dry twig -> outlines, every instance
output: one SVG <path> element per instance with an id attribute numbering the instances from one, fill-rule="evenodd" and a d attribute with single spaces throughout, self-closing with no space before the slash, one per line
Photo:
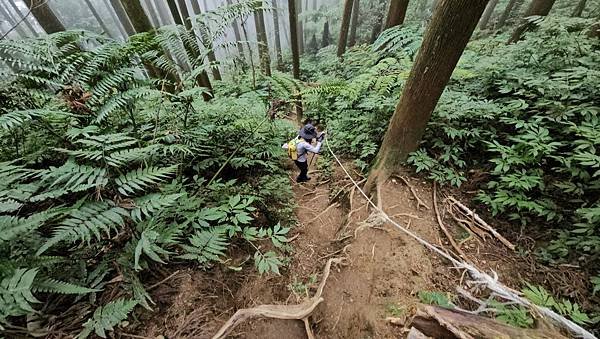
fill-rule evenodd
<path id="1" fill-rule="evenodd" d="M 449 241 L 452 246 L 459 255 L 461 257 L 465 259 L 467 258 L 465 254 L 460 248 L 456 242 L 443 223 L 438 209 L 437 200 L 437 186 L 434 180 L 433 189 L 433 202 L 435 213 L 438 223 L 444 234 L 445 234 Z"/>
<path id="2" fill-rule="evenodd" d="M 417 202 L 417 209 L 418 209 L 422 206 L 429 210 L 430 208 L 417 194 L 415 189 L 414 188 L 409 182 L 407 179 L 401 176 L 396 176 L 405 183 L 416 200 Z"/>

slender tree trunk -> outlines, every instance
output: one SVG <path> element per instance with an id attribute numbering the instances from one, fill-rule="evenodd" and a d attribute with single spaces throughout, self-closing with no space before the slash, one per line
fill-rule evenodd
<path id="1" fill-rule="evenodd" d="M 277 63 L 277 70 L 282 71 L 284 66 L 283 62 L 281 44 L 280 33 L 279 16 L 279 12 L 277 7 L 276 0 L 272 0 L 273 12 L 273 16 L 275 43 Z"/>
<path id="2" fill-rule="evenodd" d="M 104 21 L 105 20 L 101 17 L 92 4 L 90 0 L 85 0 L 85 2 L 92 14 L 99 24 L 102 29 L 106 35 L 111 36 L 108 27 Z"/>
<path id="3" fill-rule="evenodd" d="M 439 0 L 430 23 L 426 29 L 421 47 L 403 90 L 402 95 L 391 120 L 376 159 L 375 165 L 368 179 L 367 188 L 371 188 L 377 183 L 388 178 L 391 173 L 408 158 L 409 153 L 417 149 L 431 115 L 486 6 L 487 1 L 458 0 Z"/>
<path id="4" fill-rule="evenodd" d="M 120 0 L 122 6 L 134 29 L 137 33 L 144 32 L 148 32 L 153 30 L 153 27 L 140 2 L 140 0 Z"/>
<path id="5" fill-rule="evenodd" d="M 117 15 L 116 16 L 116 12 L 112 6 L 109 2 L 109 0 L 103 0 L 105 6 L 110 13 L 112 21 L 113 21 L 115 26 L 119 31 L 124 40 L 128 39 L 128 34 L 124 28 L 124 26 L 120 21 Z"/>
<path id="6" fill-rule="evenodd" d="M 480 21 L 479 28 L 481 30 L 485 30 L 487 27 L 494 11 L 497 5 L 499 0 L 490 0 L 488 4 Z"/>
<path id="7" fill-rule="evenodd" d="M 351 47 L 355 45 L 356 45 L 356 36 L 357 28 L 359 24 L 360 1 L 361 0 L 354 0 L 354 2 L 352 12 L 351 24 L 349 40 L 348 46 Z"/>
<path id="8" fill-rule="evenodd" d="M 153 1 L 146 0 L 142 0 L 142 4 L 144 8 L 153 27 L 154 28 L 156 29 L 161 27 L 161 24 L 159 19 L 157 15 L 157 11 L 155 10 L 153 5 L 150 3 Z"/>
<path id="9" fill-rule="evenodd" d="M 235 38 L 238 51 L 239 54 L 242 59 L 245 59 L 243 45 L 238 25 L 237 19 L 232 20 L 232 26 L 234 33 Z M 229 6 L 233 5 L 231 0 L 227 0 L 227 5 Z"/>
<path id="10" fill-rule="evenodd" d="M 161 26 L 165 25 L 169 25 L 172 23 L 172 19 L 169 15 L 168 8 L 165 8 L 165 4 L 164 1 L 160 1 L 156 3 L 154 1 L 156 0 L 149 0 L 158 14 L 159 19 L 161 23 Z"/>
<path id="11" fill-rule="evenodd" d="M 15 12 L 16 16 L 15 18 L 17 21 L 21 19 L 24 15 L 21 11 L 19 7 L 17 6 L 15 1 L 10 1 L 8 2 L 12 5 L 11 6 Z M 33 36 L 37 36 L 38 34 L 31 23 L 30 24 L 29 18 L 26 18 L 23 22 L 33 34 Z"/>
<path id="12" fill-rule="evenodd" d="M 211 65 L 211 69 L 214 80 L 222 80 L 221 74 L 218 65 L 214 51 L 213 42 L 210 40 L 211 36 L 200 27 L 200 33 L 202 38 L 203 44 L 207 50 L 207 57 Z M 188 11 L 184 0 L 178 0 L 181 13 L 183 19 L 187 30 L 195 35 L 193 26 L 191 18 Z M 202 13 L 198 4 L 196 0 L 192 0 L 194 14 L 199 15 Z M 197 59 L 199 55 L 193 55 Z"/>
<path id="13" fill-rule="evenodd" d="M 370 43 L 372 44 L 374 43 L 381 32 L 383 23 L 383 16 L 381 13 L 380 15 L 377 19 L 376 24 L 374 25 L 372 30 L 371 35 Z"/>
<path id="14" fill-rule="evenodd" d="M 45 31 L 50 34 L 66 30 L 64 26 L 50 8 L 47 2 L 43 1 L 28 0 L 24 0 L 25 3 L 30 10 L 32 14 Z"/>
<path id="15" fill-rule="evenodd" d="M 387 29 L 399 25 L 403 24 L 406 14 L 408 6 L 409 0 L 390 0 L 390 5 L 386 20 L 386 23 L 384 29 Z"/>
<path id="16" fill-rule="evenodd" d="M 263 10 L 259 8 L 255 11 L 253 16 L 254 18 L 256 31 L 257 35 L 259 54 L 259 58 L 261 63 L 261 67 L 263 71 L 267 76 L 271 76 L 270 59 L 267 37 L 264 19 Z"/>
<path id="17" fill-rule="evenodd" d="M 133 35 L 136 33 L 134 28 L 127 15 L 124 8 L 119 0 L 110 0 L 111 5 L 115 13 L 118 18 L 118 20 L 123 27 L 128 37 L 129 36 Z"/>
<path id="18" fill-rule="evenodd" d="M 347 43 L 350 23 L 353 4 L 353 0 L 345 0 L 344 9 L 342 17 L 342 21 L 340 30 L 340 34 L 338 42 L 337 53 L 337 57 L 342 57 L 345 52 Z"/>
<path id="19" fill-rule="evenodd" d="M 170 11 L 175 24 L 179 25 L 183 25 L 183 21 L 181 16 L 177 7 L 176 1 L 174 0 L 166 0 L 168 7 Z"/>
<path id="20" fill-rule="evenodd" d="M 288 5 L 289 18 L 290 34 L 290 42 L 292 53 L 292 61 L 293 77 L 298 80 L 300 80 L 299 43 L 298 30 L 298 18 L 296 10 L 297 9 L 296 0 L 289 0 Z M 303 116 L 302 102 L 301 97 L 297 96 L 295 101 L 297 122 L 301 123 Z"/>
<path id="21" fill-rule="evenodd" d="M 588 0 L 580 0 L 574 10 L 572 14 L 573 17 L 581 17 L 585 8 L 587 1 Z"/>
<path id="22" fill-rule="evenodd" d="M 297 23 L 298 45 L 300 55 L 304 53 L 304 35 L 303 24 L 302 20 L 298 19 L 301 17 L 302 11 L 302 0 L 295 0 L 294 2 L 296 7 L 297 19 L 296 18 Z M 289 6 L 291 6 L 291 1 L 288 2 Z"/>
<path id="23" fill-rule="evenodd" d="M 520 40 L 523 33 L 529 29 L 531 25 L 525 18 L 532 16 L 547 16 L 552 8 L 556 0 L 532 0 L 525 14 L 521 24 L 514 32 L 510 39 L 509 39 L 508 43 L 514 43 Z"/>
<path id="24" fill-rule="evenodd" d="M 506 23 L 511 14 L 515 8 L 515 6 L 517 2 L 517 0 L 510 0 L 498 21 L 498 28 L 499 28 L 503 27 Z"/>
<path id="25" fill-rule="evenodd" d="M 331 38 L 329 26 L 329 22 L 327 19 L 324 24 L 323 30 L 322 41 L 321 47 L 323 48 L 329 46 L 331 43 Z"/>
<path id="26" fill-rule="evenodd" d="M 4 7 L 4 4 L 0 3 L 0 14 L 4 17 L 11 27 L 15 27 L 14 32 L 18 33 L 19 38 L 25 38 L 28 36 L 25 31 L 21 25 L 17 25 L 17 21 L 14 20 L 12 15 L 9 13 L 9 9 Z M 20 21 L 20 18 L 15 19 Z"/>

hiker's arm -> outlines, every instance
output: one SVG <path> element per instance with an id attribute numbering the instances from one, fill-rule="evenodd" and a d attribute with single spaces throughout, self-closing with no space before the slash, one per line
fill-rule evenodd
<path id="1" fill-rule="evenodd" d="M 283 149 L 288 149 L 289 147 L 287 143 L 284 143 L 282 146 Z"/>
<path id="2" fill-rule="evenodd" d="M 305 148 L 307 152 L 315 153 L 319 153 L 320 151 L 321 146 L 321 142 L 317 142 L 316 146 L 312 146 L 311 144 L 307 143 L 305 143 Z"/>

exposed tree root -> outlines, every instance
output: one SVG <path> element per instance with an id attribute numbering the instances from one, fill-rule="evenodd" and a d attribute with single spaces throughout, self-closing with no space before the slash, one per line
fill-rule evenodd
<path id="1" fill-rule="evenodd" d="M 515 250 L 515 245 L 514 245 L 500 234 L 480 217 L 478 215 L 463 204 L 451 196 L 449 196 L 448 199 L 463 212 L 474 219 L 478 226 L 482 228 L 490 233 L 507 247 L 512 250 Z"/>
<path id="2" fill-rule="evenodd" d="M 436 217 L 439 225 L 443 232 L 446 236 L 454 249 L 458 254 L 461 258 L 467 259 L 467 257 L 460 247 L 456 242 L 451 234 L 444 225 L 439 212 L 437 201 L 437 186 L 434 180 L 433 187 L 433 203 Z"/>
<path id="3" fill-rule="evenodd" d="M 318 219 L 320 219 L 321 216 L 325 214 L 331 209 L 335 207 L 339 207 L 340 205 L 339 203 L 336 203 L 329 205 L 325 210 L 321 212 L 316 216 L 314 218 L 307 222 L 308 224 L 312 223 Z"/>
<path id="4" fill-rule="evenodd" d="M 334 263 L 339 264 L 343 263 L 344 258 L 332 258 L 327 261 L 324 269 L 322 280 L 314 296 L 310 299 L 298 305 L 262 305 L 252 308 L 238 310 L 219 330 L 212 338 L 215 339 L 225 338 L 233 329 L 246 320 L 257 317 L 262 317 L 291 320 L 300 320 L 304 321 L 306 331 L 309 338 L 314 338 L 308 318 L 317 306 L 325 300 L 321 296 L 330 273 L 332 264 Z"/>
<path id="5" fill-rule="evenodd" d="M 417 202 L 417 210 L 419 210 L 421 206 L 425 207 L 427 210 L 431 209 L 417 194 L 415 189 L 414 188 L 405 177 L 401 176 L 394 176 L 401 180 L 406 184 L 413 196 Z"/>

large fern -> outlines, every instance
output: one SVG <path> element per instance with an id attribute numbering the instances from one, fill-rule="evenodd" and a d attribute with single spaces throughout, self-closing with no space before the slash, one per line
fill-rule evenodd
<path id="1" fill-rule="evenodd" d="M 115 181 L 118 187 L 118 191 L 125 196 L 130 195 L 152 185 L 155 185 L 167 179 L 169 176 L 177 171 L 178 165 L 173 165 L 166 167 L 156 167 L 140 168 L 119 176 Z"/>
<path id="2" fill-rule="evenodd" d="M 134 309 L 138 302 L 134 300 L 122 299 L 118 299 L 103 306 L 97 308 L 92 316 L 84 325 L 84 329 L 76 338 L 87 338 L 90 334 L 94 333 L 102 338 L 106 338 L 106 332 L 114 330 L 114 327 L 127 318 L 128 314 Z"/>

